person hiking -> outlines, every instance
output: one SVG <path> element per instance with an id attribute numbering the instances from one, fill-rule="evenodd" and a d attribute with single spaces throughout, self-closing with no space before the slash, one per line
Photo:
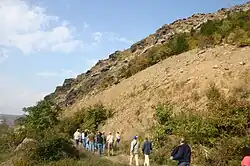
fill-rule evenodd
<path id="1" fill-rule="evenodd" d="M 114 138 L 111 132 L 110 131 L 108 136 L 107 136 L 108 150 L 108 154 L 110 157 L 110 151 L 112 156 L 113 156 L 113 146 Z"/>
<path id="2" fill-rule="evenodd" d="M 181 138 L 180 143 L 180 145 L 178 146 L 172 151 L 170 159 L 173 160 L 179 161 L 178 162 L 178 166 L 190 166 L 191 156 L 191 149 L 189 145 L 187 144 L 185 139 L 183 138 Z"/>
<path id="3" fill-rule="evenodd" d="M 94 150 L 97 151 L 98 150 L 97 147 L 97 137 L 99 132 L 97 130 L 95 134 L 94 145 Z"/>
<path id="4" fill-rule="evenodd" d="M 94 148 L 95 136 L 93 132 L 91 132 L 88 136 L 89 152 L 90 151 L 94 153 Z"/>
<path id="5" fill-rule="evenodd" d="M 103 133 L 99 132 L 96 138 L 97 148 L 98 153 L 99 157 L 101 157 L 102 151 L 103 139 L 102 134 Z"/>
<path id="6" fill-rule="evenodd" d="M 80 139 L 81 139 L 81 133 L 78 131 L 80 131 L 78 128 L 74 134 L 74 138 L 76 147 L 78 147 Z"/>
<path id="7" fill-rule="evenodd" d="M 119 132 L 117 132 L 116 135 L 116 142 L 115 140 L 116 144 L 116 148 L 118 148 L 121 138 Z"/>
<path id="8" fill-rule="evenodd" d="M 85 148 L 86 142 L 85 140 L 87 139 L 85 139 L 84 130 L 81 134 L 82 144 L 83 148 Z"/>
<path id="9" fill-rule="evenodd" d="M 142 152 L 144 155 L 144 166 L 150 166 L 149 157 L 150 153 L 151 155 L 152 149 L 152 144 L 148 139 L 147 137 L 146 137 L 144 142 L 142 146 Z"/>
<path id="10" fill-rule="evenodd" d="M 129 165 L 132 166 L 133 160 L 134 159 L 135 159 L 136 165 L 137 166 L 139 166 L 138 151 L 139 153 L 139 141 L 137 139 L 139 138 L 136 136 L 134 136 L 132 142 L 131 140 L 130 155 L 130 161 Z"/>
<path id="11" fill-rule="evenodd" d="M 86 148 L 87 141 L 87 137 L 88 133 L 87 135 L 87 130 L 86 128 L 82 134 L 82 140 L 83 148 L 85 148 L 86 150 L 87 146 Z"/>
<path id="12" fill-rule="evenodd" d="M 102 146 L 104 148 L 102 150 L 104 154 L 105 152 L 105 151 L 107 140 L 105 133 L 104 131 L 102 134 L 103 142 Z"/>
<path id="13" fill-rule="evenodd" d="M 241 162 L 241 166 L 250 166 L 250 148 L 246 147 L 243 147 L 242 152 L 243 150 L 243 158 Z"/>

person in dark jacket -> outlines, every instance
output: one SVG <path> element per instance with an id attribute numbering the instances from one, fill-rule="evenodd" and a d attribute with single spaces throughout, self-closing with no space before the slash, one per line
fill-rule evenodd
<path id="1" fill-rule="evenodd" d="M 190 147 L 186 142 L 184 138 L 182 138 L 180 142 L 180 145 L 178 146 L 172 151 L 170 159 L 173 160 L 179 161 L 178 162 L 178 166 L 190 166 L 191 158 L 191 149 Z"/>
<path id="2" fill-rule="evenodd" d="M 102 134 L 103 133 L 99 132 L 96 138 L 97 148 L 99 156 L 100 158 L 101 156 L 102 151 L 103 139 Z"/>
<path id="3" fill-rule="evenodd" d="M 147 137 L 146 137 L 142 147 L 142 153 L 143 153 L 145 158 L 144 159 L 144 166 L 150 166 L 149 157 L 149 156 L 152 151 L 152 144 L 148 139 Z"/>

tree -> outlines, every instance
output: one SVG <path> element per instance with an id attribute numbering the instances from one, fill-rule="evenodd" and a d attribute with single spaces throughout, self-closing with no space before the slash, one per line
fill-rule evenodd
<path id="1" fill-rule="evenodd" d="M 50 101 L 44 100 L 43 101 L 39 101 L 36 106 L 32 106 L 27 108 L 24 108 L 23 110 L 27 115 L 26 117 L 25 126 L 28 132 L 34 132 L 39 133 L 45 130 L 46 129 L 51 128 L 55 125 L 59 123 L 59 119 L 58 118 L 61 112 L 61 109 Z"/>

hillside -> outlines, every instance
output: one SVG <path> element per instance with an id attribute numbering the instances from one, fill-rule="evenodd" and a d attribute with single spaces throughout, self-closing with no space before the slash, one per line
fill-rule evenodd
<path id="1" fill-rule="evenodd" d="M 117 84 L 126 78 L 132 74 L 130 74 L 127 76 L 123 74 L 130 64 L 131 60 L 132 60 L 139 56 L 142 57 L 147 55 L 154 47 L 165 44 L 177 34 L 187 32 L 196 31 L 200 29 L 201 25 L 209 20 L 216 20 L 225 18 L 229 13 L 233 13 L 241 11 L 241 10 L 246 11 L 250 9 L 250 2 L 227 9 L 224 8 L 219 10 L 215 13 L 202 14 L 202 13 L 195 14 L 190 17 L 178 20 L 170 24 L 166 24 L 156 31 L 156 33 L 150 35 L 144 39 L 134 44 L 129 48 L 123 51 L 117 51 L 110 55 L 108 59 L 100 60 L 98 63 L 85 73 L 79 75 L 75 78 L 70 78 L 65 80 L 62 86 L 58 86 L 55 91 L 49 95 L 44 98 L 47 99 L 51 99 L 58 104 L 64 109 L 69 107 L 76 103 L 87 95 L 94 95 L 105 89 L 109 88 L 112 85 Z"/>
<path id="2" fill-rule="evenodd" d="M 247 3 L 227 9 L 223 8 L 214 13 L 202 14 L 195 14 L 190 17 L 173 22 L 173 23 L 164 25 L 153 34 L 134 44 L 129 49 L 122 51 L 117 51 L 110 55 L 108 59 L 101 60 L 87 72 L 79 75 L 75 78 L 66 79 L 62 86 L 58 86 L 54 92 L 44 98 L 47 100 L 52 100 L 65 110 L 64 116 L 71 116 L 78 110 L 88 105 L 92 105 L 99 102 L 113 109 L 116 113 L 114 118 L 108 120 L 102 130 L 121 131 L 127 138 L 136 133 L 145 131 L 153 125 L 153 106 L 160 102 L 170 101 L 176 105 L 176 109 L 187 108 L 203 112 L 206 104 L 203 93 L 211 82 L 218 84 L 220 88 L 228 92 L 231 88 L 237 84 L 244 70 L 248 70 L 248 62 L 249 48 L 239 48 L 233 43 L 233 47 L 222 41 L 219 46 L 207 48 L 207 46 L 203 47 L 194 47 L 191 51 L 185 52 L 185 50 L 173 54 L 185 53 L 177 56 L 164 56 L 164 61 L 157 59 L 152 62 L 140 67 L 145 62 L 139 58 L 154 56 L 156 51 L 160 50 L 166 46 L 178 34 L 199 32 L 204 24 L 210 20 L 220 20 L 225 19 L 229 14 L 250 10 L 250 2 Z M 207 44 L 207 37 L 196 40 L 199 46 L 201 42 Z M 194 39 L 190 39 L 189 46 L 195 41 L 195 36 Z M 191 101 L 195 97 L 197 101 Z M 207 27 L 211 26 L 207 23 Z M 245 65 L 238 64 L 242 63 Z"/>
<path id="3" fill-rule="evenodd" d="M 195 14 L 189 18 L 178 20 L 159 29 L 155 33 L 136 43 L 126 50 L 116 52 L 110 55 L 108 59 L 101 60 L 87 72 L 79 75 L 75 78 L 66 79 L 62 86 L 58 86 L 55 91 L 33 106 L 23 108 L 27 116 L 22 119 L 12 129 L 5 125 L 0 125 L 0 160 L 10 162 L 14 165 L 104 165 L 118 164 L 123 159 L 127 158 L 130 153 L 129 148 L 132 135 L 138 135 L 140 144 L 147 135 L 153 142 L 153 152 L 151 156 L 152 164 L 161 165 L 177 165 L 169 157 L 172 150 L 179 142 L 180 138 L 186 138 L 192 149 L 191 163 L 196 166 L 237 166 L 242 159 L 242 153 L 243 147 L 250 147 L 250 89 L 248 85 L 250 77 L 250 2 L 227 9 L 222 9 L 215 13 L 203 14 Z M 98 159 L 77 146 L 72 146 L 72 137 L 77 129 L 83 130 L 88 129 L 92 132 L 98 131 L 112 132 L 114 135 L 117 130 L 121 133 L 121 144 L 114 148 L 115 156 L 102 157 Z M 12 161 L 6 159 L 11 155 Z M 139 157 L 143 156 L 139 151 Z"/>
<path id="4" fill-rule="evenodd" d="M 209 88 L 210 83 L 215 83 L 219 88 L 228 93 L 234 88 L 244 86 L 250 79 L 249 71 L 250 67 L 250 47 L 242 48 L 235 48 L 234 46 L 219 46 L 199 52 L 196 49 L 165 60 L 129 78 L 94 96 L 89 96 L 83 99 L 65 112 L 71 115 L 76 111 L 86 105 L 92 105 L 100 101 L 105 105 L 112 108 L 115 108 L 116 114 L 114 118 L 109 120 L 103 129 L 105 131 L 120 131 L 127 136 L 131 136 L 134 134 L 143 132 L 150 128 L 153 124 L 153 119 L 154 110 L 151 106 L 155 106 L 158 102 L 164 102 L 169 101 L 177 106 L 176 110 L 183 108 L 188 109 L 192 109 L 198 112 L 204 110 L 206 103 L 204 92 Z"/>

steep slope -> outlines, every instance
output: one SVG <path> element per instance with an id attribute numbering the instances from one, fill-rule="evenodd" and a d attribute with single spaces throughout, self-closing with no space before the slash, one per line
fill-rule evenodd
<path id="1" fill-rule="evenodd" d="M 66 115 L 70 116 L 79 109 L 85 106 L 94 104 L 100 101 L 105 105 L 109 107 L 114 108 L 116 113 L 114 118 L 110 119 L 102 129 L 106 131 L 119 131 L 128 138 L 131 138 L 129 136 L 143 132 L 150 128 L 154 122 L 152 119 L 154 112 L 152 106 L 154 106 L 159 102 L 164 102 L 169 101 L 176 106 L 175 110 L 177 111 L 182 108 L 187 109 L 191 109 L 195 111 L 205 113 L 204 109 L 207 102 L 204 94 L 210 83 L 216 83 L 216 85 L 226 93 L 230 93 L 231 90 L 236 87 L 242 87 L 246 85 L 246 82 L 250 80 L 250 76 L 249 72 L 250 66 L 250 47 L 238 48 L 231 46 L 225 45 L 200 51 L 194 50 L 167 59 L 125 80 L 116 85 L 95 95 L 87 95 L 71 107 L 66 110 Z"/>
<path id="2" fill-rule="evenodd" d="M 190 17 L 183 19 L 178 20 L 168 25 L 169 24 L 164 25 L 153 34 L 138 42 L 132 45 L 129 49 L 122 51 L 117 51 L 110 55 L 108 59 L 101 60 L 93 67 L 85 73 L 79 75 L 75 78 L 66 79 L 62 86 L 58 86 L 55 91 L 51 94 L 45 97 L 45 99 L 51 99 L 63 108 L 69 107 L 76 103 L 80 99 L 85 97 L 85 95 L 90 94 L 94 95 L 103 90 L 114 84 L 117 84 L 125 78 L 120 74 L 124 71 L 122 69 L 129 64 L 130 61 L 136 57 L 142 56 L 155 46 L 163 44 L 170 40 L 173 36 L 178 33 L 189 32 L 193 30 L 198 30 L 203 23 L 209 20 L 215 20 L 222 19 L 226 17 L 228 13 L 232 12 L 245 11 L 250 9 L 250 2 L 247 3 L 239 6 L 235 6 L 229 9 L 221 9 L 215 13 L 201 14 L 195 14 Z"/>

